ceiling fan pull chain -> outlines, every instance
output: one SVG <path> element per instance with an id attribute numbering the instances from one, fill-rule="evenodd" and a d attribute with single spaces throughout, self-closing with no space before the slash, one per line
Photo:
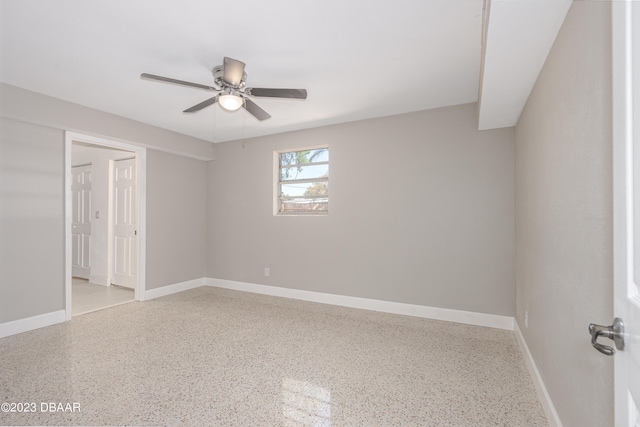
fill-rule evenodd
<path id="1" fill-rule="evenodd" d="M 242 119 L 243 120 L 242 129 L 243 149 L 246 142 L 245 132 L 246 124 L 246 114 L 243 114 Z M 245 98 L 243 98 L 243 104 L 246 104 Z"/>
<path id="2" fill-rule="evenodd" d="M 213 121 L 213 134 L 214 143 L 217 143 L 217 108 L 214 108 L 214 113 L 213 111 L 214 116 Z"/>

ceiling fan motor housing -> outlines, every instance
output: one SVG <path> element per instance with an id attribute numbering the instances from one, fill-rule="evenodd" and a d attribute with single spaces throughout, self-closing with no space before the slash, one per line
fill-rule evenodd
<path id="1" fill-rule="evenodd" d="M 227 110 L 232 111 L 242 108 L 260 121 L 270 118 L 271 116 L 248 97 L 265 97 L 274 98 L 307 99 L 307 91 L 303 89 L 247 88 L 246 83 L 247 75 L 244 70 L 245 63 L 229 57 L 224 57 L 224 64 L 214 67 L 212 71 L 216 87 L 145 73 L 141 73 L 141 78 L 196 88 L 219 93 L 208 99 L 183 111 L 185 113 L 194 113 L 216 103 Z"/>
<path id="2" fill-rule="evenodd" d="M 243 73 L 240 84 L 236 86 L 229 83 L 224 80 L 224 65 L 218 65 L 212 69 L 212 73 L 215 81 L 218 86 L 223 88 L 230 87 L 238 89 L 244 88 L 246 84 L 247 74 L 248 73 L 244 72 Z"/>

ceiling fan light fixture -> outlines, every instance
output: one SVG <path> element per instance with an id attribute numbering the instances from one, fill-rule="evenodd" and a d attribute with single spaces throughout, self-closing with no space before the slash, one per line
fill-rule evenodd
<path id="1" fill-rule="evenodd" d="M 183 111 L 183 113 L 195 113 L 218 102 L 222 108 L 228 111 L 235 111 L 242 108 L 259 121 L 268 120 L 271 116 L 248 97 L 255 97 L 299 99 L 307 99 L 307 89 L 266 88 L 246 87 L 246 80 L 245 63 L 228 57 L 224 57 L 224 64 L 213 68 L 212 72 L 215 83 L 211 86 L 145 73 L 141 73 L 141 78 L 206 90 L 215 93 L 213 96 Z"/>
<path id="2" fill-rule="evenodd" d="M 218 101 L 223 108 L 229 111 L 235 111 L 242 107 L 243 103 L 243 99 L 241 96 L 230 93 L 221 93 L 218 97 Z"/>

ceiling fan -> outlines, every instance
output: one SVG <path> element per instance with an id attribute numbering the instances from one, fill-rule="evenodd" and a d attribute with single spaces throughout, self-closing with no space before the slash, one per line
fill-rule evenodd
<path id="1" fill-rule="evenodd" d="M 306 89 L 251 88 L 246 86 L 246 80 L 245 63 L 225 56 L 223 65 L 214 67 L 212 71 L 215 83 L 214 87 L 146 73 L 141 73 L 141 78 L 197 88 L 218 93 L 214 96 L 185 110 L 185 114 L 199 111 L 217 102 L 226 110 L 235 111 L 242 107 L 260 121 L 270 118 L 272 116 L 247 97 L 259 97 L 305 99 L 307 95 Z"/>

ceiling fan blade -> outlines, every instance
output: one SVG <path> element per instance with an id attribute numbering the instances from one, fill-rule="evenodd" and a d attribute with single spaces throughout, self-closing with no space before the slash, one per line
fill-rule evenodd
<path id="1" fill-rule="evenodd" d="M 220 91 L 220 89 L 210 86 L 179 80 L 161 76 L 146 73 L 142 73 L 140 78 L 146 79 L 153 80 L 185 86 L 193 87 L 210 91 Z"/>
<path id="2" fill-rule="evenodd" d="M 266 120 L 272 116 L 269 114 L 251 100 L 247 98 L 244 98 L 244 102 L 243 106 L 248 112 L 261 121 Z"/>
<path id="3" fill-rule="evenodd" d="M 217 96 L 218 98 L 217 94 L 216 96 L 210 98 L 183 111 L 185 113 L 191 113 L 199 111 L 217 102 Z"/>
<path id="4" fill-rule="evenodd" d="M 262 88 L 247 88 L 246 91 L 249 95 L 259 97 L 287 98 L 302 99 L 307 99 L 307 93 L 306 89 L 284 89 Z"/>
<path id="5" fill-rule="evenodd" d="M 229 84 L 235 86 L 239 86 L 242 81 L 242 78 L 244 73 L 245 63 L 228 57 L 224 57 L 224 80 Z"/>

